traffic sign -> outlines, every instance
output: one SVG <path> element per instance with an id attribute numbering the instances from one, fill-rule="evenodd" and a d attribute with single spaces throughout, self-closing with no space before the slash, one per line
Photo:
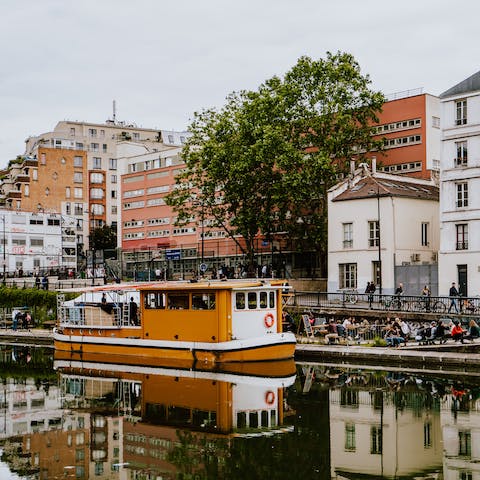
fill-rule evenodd
<path id="1" fill-rule="evenodd" d="M 207 264 L 203 263 L 201 263 L 199 268 L 202 273 L 206 272 L 208 268 Z"/>
<path id="2" fill-rule="evenodd" d="M 180 260 L 181 258 L 181 250 L 179 249 L 167 249 L 165 253 L 165 258 L 168 260 Z"/>

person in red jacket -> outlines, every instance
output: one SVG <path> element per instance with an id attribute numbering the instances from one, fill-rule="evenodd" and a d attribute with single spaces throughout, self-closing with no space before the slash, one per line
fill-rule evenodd
<path id="1" fill-rule="evenodd" d="M 454 324 L 451 330 L 451 337 L 456 341 L 461 341 L 461 343 L 463 343 L 464 331 L 462 327 L 458 321 L 454 321 Z"/>

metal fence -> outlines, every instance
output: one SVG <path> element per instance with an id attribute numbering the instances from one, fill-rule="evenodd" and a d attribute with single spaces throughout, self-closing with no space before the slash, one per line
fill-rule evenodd
<path id="1" fill-rule="evenodd" d="M 406 295 L 394 295 L 366 294 L 353 291 L 342 291 L 333 293 L 327 292 L 296 292 L 288 296 L 285 301 L 286 306 L 298 307 L 307 310 L 321 308 L 337 309 L 368 310 L 425 313 L 435 313 L 440 314 L 444 313 L 472 315 L 480 315 L 480 297 L 448 297 L 442 296 L 434 297 Z"/>

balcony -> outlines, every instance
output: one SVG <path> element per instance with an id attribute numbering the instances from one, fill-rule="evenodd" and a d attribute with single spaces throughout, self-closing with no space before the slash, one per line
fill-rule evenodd
<path id="1" fill-rule="evenodd" d="M 20 172 L 22 173 L 18 173 L 13 179 L 14 182 L 30 183 L 30 177 L 29 175 L 24 173 L 25 172 Z"/>
<path id="2" fill-rule="evenodd" d="M 18 190 L 10 190 L 6 195 L 7 198 L 14 199 L 20 199 L 22 196 L 22 192 Z"/>
<path id="3" fill-rule="evenodd" d="M 468 163 L 468 159 L 465 155 L 464 157 L 457 157 L 453 159 L 454 161 L 454 166 L 458 168 L 459 167 L 466 167 Z"/>
<path id="4" fill-rule="evenodd" d="M 468 242 L 466 241 L 464 242 L 457 242 L 456 245 L 456 250 L 468 250 Z"/>

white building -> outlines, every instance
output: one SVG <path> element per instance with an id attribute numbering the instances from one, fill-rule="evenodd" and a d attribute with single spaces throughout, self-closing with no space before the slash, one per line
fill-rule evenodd
<path id="1" fill-rule="evenodd" d="M 52 270 L 61 270 L 65 271 L 76 269 L 77 246 L 75 232 L 75 221 L 73 217 L 52 213 L 37 213 L 7 210 L 0 210 L 1 229 L 0 256 L 1 265 L 0 274 L 12 275 L 21 271 L 25 274 L 45 272 Z"/>
<path id="2" fill-rule="evenodd" d="M 459 285 L 460 293 L 466 297 L 480 294 L 480 109 L 480 72 L 477 73 L 449 89 L 440 96 L 442 113 L 442 143 L 440 189 L 440 218 L 439 287 L 440 294 L 447 294 L 452 281 Z"/>
<path id="3" fill-rule="evenodd" d="M 394 292 L 396 285 L 402 281 L 405 294 L 419 295 L 424 285 L 429 285 L 433 294 L 437 294 L 437 256 L 439 241 L 438 188 L 430 181 L 376 172 L 374 160 L 371 173 L 365 163 L 349 177 L 329 190 L 328 197 L 328 292 L 346 289 L 356 289 L 363 293 L 368 281 L 373 281 L 377 287 L 377 293 L 389 294 Z"/>

